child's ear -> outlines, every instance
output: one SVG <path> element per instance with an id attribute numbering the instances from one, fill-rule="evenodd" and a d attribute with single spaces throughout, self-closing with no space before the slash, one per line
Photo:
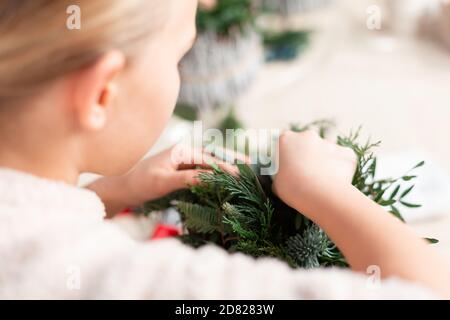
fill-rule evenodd
<path id="1" fill-rule="evenodd" d="M 75 114 L 75 120 L 80 128 L 87 130 L 99 130 L 105 126 L 107 119 L 107 109 L 112 105 L 116 95 L 117 89 L 115 81 L 116 76 L 121 73 L 125 66 L 125 57 L 121 52 L 114 51 L 106 53 L 92 65 L 79 72 L 73 80 L 72 84 L 72 94 L 73 110 Z"/>

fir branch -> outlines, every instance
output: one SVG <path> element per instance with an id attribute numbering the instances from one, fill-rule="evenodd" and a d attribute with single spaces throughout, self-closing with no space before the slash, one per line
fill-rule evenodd
<path id="1" fill-rule="evenodd" d="M 212 233 L 217 231 L 221 232 L 221 220 L 217 209 L 212 208 L 188 202 L 176 201 L 175 206 L 183 216 L 185 225 L 188 229 L 192 229 L 200 233 Z"/>
<path id="2" fill-rule="evenodd" d="M 187 190 L 182 190 L 176 191 L 166 196 L 156 200 L 144 203 L 142 207 L 137 210 L 140 212 L 147 213 L 157 211 L 162 211 L 170 208 L 174 206 L 174 201 L 190 201 L 194 202 L 197 201 L 192 192 L 186 189 Z"/>

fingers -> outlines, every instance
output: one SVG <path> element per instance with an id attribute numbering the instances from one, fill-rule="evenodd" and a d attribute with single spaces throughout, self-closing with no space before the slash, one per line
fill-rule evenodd
<path id="1" fill-rule="evenodd" d="M 298 132 L 290 130 L 287 130 L 283 132 L 280 136 L 280 139 L 288 139 L 294 137 L 314 138 L 320 138 L 319 134 L 315 131 L 310 129 L 304 131 Z"/>
<path id="2" fill-rule="evenodd" d="M 173 180 L 174 184 L 173 187 L 173 191 L 186 188 L 186 187 L 200 184 L 201 182 L 199 178 L 200 173 L 212 172 L 209 170 L 181 170 L 174 173 L 175 180 L 174 178 Z"/>
<path id="3" fill-rule="evenodd" d="M 232 164 L 220 159 L 214 155 L 206 153 L 206 150 L 198 149 L 188 148 L 181 146 L 174 146 L 171 151 L 172 152 L 171 156 L 173 164 L 177 170 L 185 170 L 194 169 L 199 167 L 205 169 L 211 169 L 213 165 L 217 165 L 220 169 L 234 175 L 237 175 L 239 171 L 237 167 Z M 237 153 L 233 159 L 239 159 L 240 162 L 249 163 L 249 159 Z M 231 159 L 232 152 L 228 155 L 227 159 Z M 218 149 L 219 151 L 225 153 L 225 149 Z"/>
<path id="4" fill-rule="evenodd" d="M 313 143 L 321 139 L 319 135 L 313 130 L 308 130 L 300 132 L 296 132 L 288 130 L 282 133 L 279 138 L 279 144 L 281 149 L 285 149 L 285 148 L 298 150 L 298 145 L 307 145 Z"/>
<path id="5" fill-rule="evenodd" d="M 222 170 L 231 174 L 236 175 L 240 172 L 239 171 L 238 168 L 234 165 L 207 154 L 200 152 L 202 157 L 202 159 L 201 163 L 195 165 L 204 169 L 211 169 L 212 165 L 216 165 Z"/>

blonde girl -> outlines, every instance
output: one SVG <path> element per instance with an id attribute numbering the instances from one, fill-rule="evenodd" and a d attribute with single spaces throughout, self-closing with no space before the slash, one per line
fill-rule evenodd
<path id="1" fill-rule="evenodd" d="M 311 132 L 299 134 L 288 132 L 280 138 L 280 169 L 274 184 L 275 190 L 284 201 L 322 226 L 344 253 L 354 271 L 329 270 L 295 271 L 272 259 L 256 260 L 240 255 L 228 255 L 213 246 L 195 251 L 172 239 L 146 243 L 134 242 L 104 217 L 108 214 L 112 216 L 124 207 L 137 205 L 197 182 L 198 169 L 189 158 L 182 165 L 171 162 L 170 149 L 150 159 L 139 162 L 161 133 L 172 113 L 179 89 L 178 63 L 192 45 L 195 38 L 196 0 L 0 0 L 0 298 L 323 298 L 403 298 L 450 297 L 449 269 L 447 263 L 412 232 L 354 189 L 350 183 L 356 160 L 351 151 L 325 142 Z M 75 187 L 78 177 L 81 172 L 93 172 L 106 176 L 84 189 Z M 369 286 L 363 273 L 371 266 L 377 266 L 386 280 L 379 286 Z M 81 29 L 67 28 L 67 8 L 74 5 L 81 9 Z M 236 168 L 194 149 L 192 154 L 202 155 L 204 171 L 213 160 L 232 173 Z"/>

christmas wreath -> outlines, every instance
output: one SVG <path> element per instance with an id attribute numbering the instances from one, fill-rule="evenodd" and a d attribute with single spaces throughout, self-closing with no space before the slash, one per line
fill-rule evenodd
<path id="1" fill-rule="evenodd" d="M 238 164 L 240 175 L 236 177 L 214 166 L 213 172 L 203 173 L 199 177 L 202 183 L 185 190 L 178 191 L 164 198 L 146 203 L 140 210 L 146 215 L 173 207 L 180 213 L 185 232 L 178 238 L 183 242 L 196 248 L 208 244 L 215 244 L 230 252 L 241 252 L 254 257 L 273 257 L 283 260 L 293 267 L 312 268 L 323 266 L 333 266 L 348 267 L 347 263 L 341 252 L 320 227 L 298 212 L 284 203 L 272 192 L 270 176 L 257 176 L 258 166 L 249 166 L 245 164 Z M 424 165 L 424 161 L 419 163 L 406 174 L 398 178 L 376 179 L 377 159 L 372 150 L 380 144 L 368 142 L 363 144 L 359 143 L 360 129 L 346 136 L 337 136 L 337 144 L 351 148 L 357 155 L 358 163 L 352 184 L 364 194 L 399 219 L 404 221 L 400 211 L 401 207 L 417 208 L 421 206 L 407 201 L 407 196 L 415 186 L 410 182 L 417 177 L 410 172 Z M 300 132 L 315 127 L 323 138 L 326 134 L 329 126 L 328 122 L 320 121 L 306 126 L 293 126 L 291 130 Z M 433 243 L 438 241 L 434 239 L 427 239 Z"/>

